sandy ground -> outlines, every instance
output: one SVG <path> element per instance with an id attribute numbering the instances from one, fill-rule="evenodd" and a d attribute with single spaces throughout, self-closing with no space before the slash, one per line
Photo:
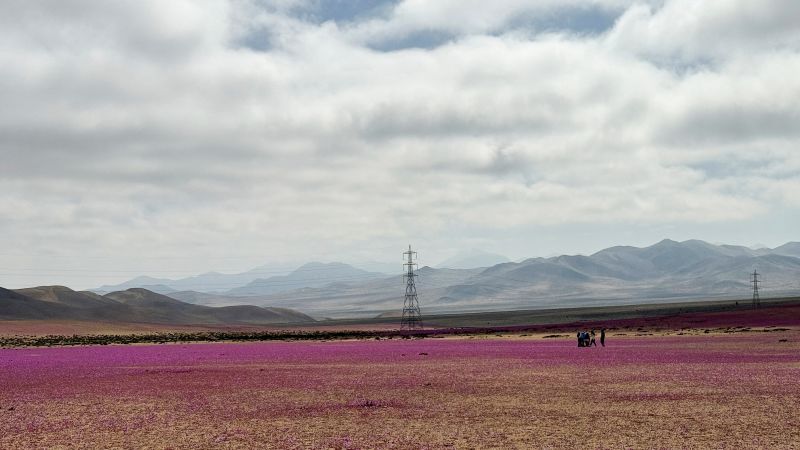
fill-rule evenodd
<path id="1" fill-rule="evenodd" d="M 606 347 L 578 349 L 571 337 L 496 335 L 399 340 L 185 344 L 11 349 L 0 350 L 0 448 L 496 448 L 797 448 L 800 444 L 800 382 L 800 330 L 758 331 L 754 329 L 734 333 L 672 330 L 669 336 L 610 332 Z"/>

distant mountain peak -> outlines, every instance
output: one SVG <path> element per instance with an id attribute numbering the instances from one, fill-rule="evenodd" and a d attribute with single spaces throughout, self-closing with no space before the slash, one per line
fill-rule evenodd
<path id="1" fill-rule="evenodd" d="M 149 290 L 144 288 L 130 288 L 123 291 L 120 291 L 109 293 L 103 296 L 104 298 L 111 299 L 118 302 L 127 304 L 144 305 L 163 303 L 182 304 L 183 302 L 172 298 Z"/>
<path id="2" fill-rule="evenodd" d="M 320 262 L 311 262 L 303 265 L 287 275 L 274 276 L 266 278 L 258 278 L 243 286 L 226 291 L 228 295 L 237 296 L 251 296 L 266 295 L 281 292 L 292 291 L 310 287 L 320 287 L 331 284 L 346 284 L 381 278 L 386 275 L 362 270 L 341 262 L 324 263 Z"/>
<path id="3" fill-rule="evenodd" d="M 48 286 L 39 286 L 35 288 L 38 289 L 44 289 L 53 291 L 58 292 L 74 292 L 74 290 L 68 287 L 61 285 L 50 285 Z"/>
<path id="4" fill-rule="evenodd" d="M 669 238 L 665 238 L 650 247 L 663 246 L 672 246 L 679 245 L 682 243 Z M 685 241 L 688 242 L 690 241 Z"/>
<path id="5" fill-rule="evenodd" d="M 772 253 L 788 256 L 800 257 L 800 242 L 792 241 L 784 244 L 772 250 Z"/>

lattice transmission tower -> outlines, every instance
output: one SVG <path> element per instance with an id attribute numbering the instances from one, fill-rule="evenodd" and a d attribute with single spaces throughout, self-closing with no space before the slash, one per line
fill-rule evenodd
<path id="1" fill-rule="evenodd" d="M 753 292 L 752 305 L 754 309 L 760 308 L 760 299 L 758 287 L 759 283 L 762 281 L 758 279 L 759 275 L 755 269 L 751 276 L 751 281 L 750 281 L 753 286 Z"/>
<path id="2" fill-rule="evenodd" d="M 423 325 L 415 283 L 416 274 L 414 270 L 417 265 L 415 261 L 417 252 L 412 251 L 410 244 L 408 250 L 403 253 L 405 261 L 403 265 L 405 270 L 404 279 L 406 286 L 404 303 L 401 321 L 401 330 L 407 330 L 422 329 Z"/>

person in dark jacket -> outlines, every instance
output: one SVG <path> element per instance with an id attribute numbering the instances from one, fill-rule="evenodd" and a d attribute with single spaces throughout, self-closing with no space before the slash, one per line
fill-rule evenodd
<path id="1" fill-rule="evenodd" d="M 602 328 L 601 331 L 600 340 L 601 346 L 605 346 L 604 342 L 605 340 L 605 333 L 606 329 L 604 328 Z"/>

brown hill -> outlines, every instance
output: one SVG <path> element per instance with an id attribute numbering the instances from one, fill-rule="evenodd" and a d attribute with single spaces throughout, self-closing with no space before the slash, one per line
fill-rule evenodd
<path id="1" fill-rule="evenodd" d="M 69 313 L 69 308 L 62 305 L 55 305 L 42 301 L 31 298 L 17 292 L 8 289 L 0 288 L 0 319 L 52 319 L 61 317 Z"/>
<path id="2" fill-rule="evenodd" d="M 62 286 L 40 286 L 40 287 L 21 289 L 14 291 L 0 288 L 0 319 L 19 319 L 104 321 L 125 323 L 192 324 L 265 324 L 314 322 L 312 318 L 304 314 L 288 309 L 251 306 L 219 307 L 211 307 L 188 304 L 175 299 L 140 288 L 110 293 L 102 296 L 89 292 L 78 292 Z"/>
<path id="3" fill-rule="evenodd" d="M 118 303 L 91 292 L 79 292 L 63 286 L 41 286 L 29 288 L 14 290 L 19 294 L 47 303 L 62 305 L 67 307 L 88 310 L 108 308 L 112 308 Z"/>
<path id="4" fill-rule="evenodd" d="M 136 288 L 106 294 L 104 297 L 132 307 L 137 313 L 145 314 L 153 320 L 160 322 L 179 323 L 214 324 L 228 324 L 287 323 L 310 322 L 315 321 L 311 317 L 290 309 L 252 306 L 237 306 L 213 307 L 189 304 L 145 289 Z"/>

